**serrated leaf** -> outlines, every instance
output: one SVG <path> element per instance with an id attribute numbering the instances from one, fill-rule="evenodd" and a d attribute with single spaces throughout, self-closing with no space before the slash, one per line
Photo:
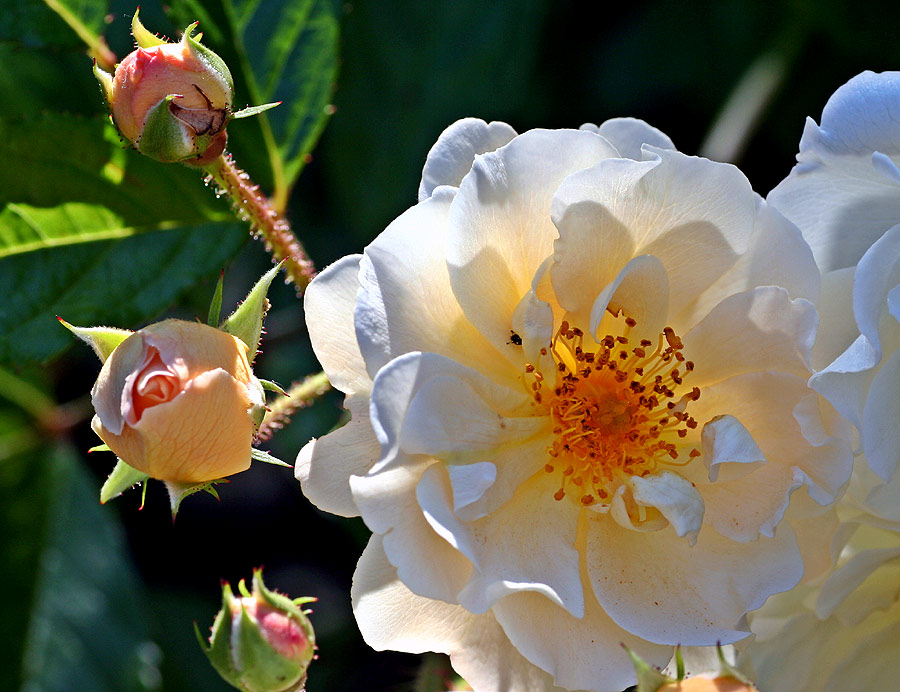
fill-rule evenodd
<path id="1" fill-rule="evenodd" d="M 218 53 L 229 66 L 235 81 L 235 103 L 258 104 L 280 100 L 284 103 L 282 107 L 234 125 L 229 129 L 229 148 L 239 163 L 263 189 L 270 191 L 279 180 L 284 195 L 301 171 L 330 114 L 329 105 L 337 72 L 339 27 L 338 6 L 333 0 L 273 0 L 262 5 L 254 0 L 176 0 L 171 7 L 179 22 L 198 20 L 206 35 L 205 43 Z"/>
<path id="2" fill-rule="evenodd" d="M 97 503 L 95 483 L 69 448 L 44 447 L 41 454 L 28 460 L 28 466 L 41 472 L 39 492 L 25 496 L 32 505 L 33 533 L 27 540 L 38 551 L 37 570 L 33 575 L 33 600 L 14 581 L 26 576 L 8 571 L 19 566 L 4 561 L 8 590 L 12 588 L 31 613 L 23 623 L 19 609 L 4 608 L 3 626 L 16 627 L 15 635 L 3 641 L 24 643 L 20 681 L 11 685 L 0 682 L 1 689 L 68 690 L 90 690 L 94 692 L 136 692 L 149 689 L 144 683 L 156 674 L 147 652 L 159 650 L 149 637 L 141 605 L 145 601 L 127 555 L 124 538 L 114 515 Z M 10 488 L 4 488 L 1 506 L 5 508 Z M 25 534 L 15 533 L 19 546 L 26 540 Z M 13 528 L 4 523 L 3 533 Z"/>
<path id="3" fill-rule="evenodd" d="M 271 455 L 267 452 L 252 447 L 251 453 L 251 457 L 253 460 L 271 464 L 284 467 L 292 468 L 292 465 L 285 462 Z"/>
<path id="4" fill-rule="evenodd" d="M 118 496 L 135 485 L 149 479 L 148 475 L 132 467 L 120 459 L 118 459 L 115 467 L 110 475 L 104 483 L 100 492 L 100 501 L 102 505 L 110 500 Z"/>
<path id="5" fill-rule="evenodd" d="M 232 314 L 226 319 L 221 328 L 225 331 L 241 339 L 250 349 L 249 358 L 252 363 L 257 353 L 267 304 L 266 295 L 273 279 L 281 267 L 280 263 L 264 274 L 257 282 L 244 300 Z"/>

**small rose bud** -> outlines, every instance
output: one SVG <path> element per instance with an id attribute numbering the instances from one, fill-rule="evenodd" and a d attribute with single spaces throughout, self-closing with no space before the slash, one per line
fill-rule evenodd
<path id="1" fill-rule="evenodd" d="M 96 411 L 92 427 L 114 453 L 131 467 L 154 478 L 184 484 L 212 481 L 248 469 L 251 459 L 251 444 L 264 403 L 262 386 L 253 373 L 248 358 L 248 346 L 240 339 L 224 331 L 202 324 L 171 319 L 148 326 L 132 334 L 118 344 L 105 361 L 92 392 L 92 401 Z"/>
<path id="2" fill-rule="evenodd" d="M 229 70 L 221 58 L 192 36 L 196 23 L 188 26 L 178 43 L 168 43 L 154 36 L 141 25 L 136 12 L 132 26 L 138 47 L 117 65 L 113 77 L 95 66 L 94 72 L 104 89 L 114 121 L 121 134 L 141 153 L 163 162 L 188 162 L 203 166 L 224 151 L 226 140 L 225 126 L 231 115 L 233 81 Z"/>
<path id="3" fill-rule="evenodd" d="M 239 584 L 240 598 L 235 598 L 228 583 L 223 584 L 223 606 L 213 623 L 208 649 L 198 631 L 197 636 L 213 666 L 228 683 L 245 692 L 292 692 L 303 689 L 309 665 L 315 654 L 315 638 L 313 629 L 301 605 L 316 600 L 311 598 L 290 599 L 284 595 L 267 590 L 262 581 L 261 570 L 254 570 L 252 593 L 248 591 L 243 580 Z"/>

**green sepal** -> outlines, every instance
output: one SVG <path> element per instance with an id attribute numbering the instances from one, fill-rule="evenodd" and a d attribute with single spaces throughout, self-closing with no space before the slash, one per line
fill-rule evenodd
<path id="1" fill-rule="evenodd" d="M 229 584 L 225 581 L 222 586 L 223 590 L 223 607 L 218 613 L 212 626 L 208 647 L 204 640 L 195 621 L 194 625 L 195 633 L 203 650 L 214 669 L 230 684 L 240 688 L 239 677 L 230 654 L 232 622 L 232 605 L 235 600 Z"/>
<path id="2" fill-rule="evenodd" d="M 61 318 L 57 317 L 58 321 L 65 327 L 83 341 L 90 345 L 103 364 L 120 343 L 121 343 L 134 333 L 129 330 L 107 327 L 93 327 L 85 328 L 72 325 Z"/>
<path id="3" fill-rule="evenodd" d="M 624 644 L 621 644 L 629 656 L 634 667 L 637 679 L 637 683 L 636 692 L 657 692 L 662 686 L 676 681 L 653 668 L 640 657 Z"/>
<path id="4" fill-rule="evenodd" d="M 281 386 L 274 382 L 269 380 L 259 379 L 260 385 L 261 383 L 263 389 L 265 390 L 274 392 L 284 396 L 289 396 L 288 394 Z"/>
<path id="5" fill-rule="evenodd" d="M 203 491 L 207 492 L 215 497 L 219 499 L 218 493 L 213 486 L 217 483 L 229 482 L 224 479 L 192 484 L 177 483 L 172 481 L 163 481 L 168 491 L 173 520 L 176 518 L 177 512 L 183 500 L 190 495 Z"/>
<path id="6" fill-rule="evenodd" d="M 139 140 L 135 145 L 140 152 L 159 161 L 168 163 L 177 162 L 196 156 L 198 152 L 191 137 L 187 135 L 188 125 L 172 114 L 169 104 L 180 95 L 175 94 L 169 94 L 148 112 L 143 131 Z"/>
<path id="7" fill-rule="evenodd" d="M 94 60 L 93 67 L 93 74 L 100 84 L 107 102 L 110 103 L 113 91 L 113 75 L 98 67 L 96 60 Z"/>
<path id="8" fill-rule="evenodd" d="M 108 445 L 104 443 L 104 444 L 97 445 L 88 449 L 87 452 L 89 453 L 107 451 L 112 451 Z"/>
<path id="9" fill-rule="evenodd" d="M 251 458 L 254 460 L 288 468 L 292 468 L 292 465 L 285 462 L 271 455 L 267 452 L 252 447 L 251 452 Z"/>
<path id="10" fill-rule="evenodd" d="M 263 275 L 251 290 L 245 299 L 231 315 L 226 319 L 221 328 L 228 333 L 241 339 L 249 348 L 250 363 L 254 361 L 258 351 L 264 316 L 268 308 L 267 293 L 272 281 L 282 265 L 283 261 Z"/>
<path id="11" fill-rule="evenodd" d="M 181 41 L 188 45 L 197 58 L 203 62 L 222 79 L 226 86 L 229 94 L 233 94 L 234 90 L 233 78 L 229 69 L 225 62 L 214 52 L 207 47 L 201 44 L 199 40 L 201 34 L 194 38 L 192 34 L 200 22 L 195 22 L 187 26 L 185 30 Z M 231 104 L 230 101 L 226 105 L 229 109 Z"/>
<path id="12" fill-rule="evenodd" d="M 257 115 L 265 111 L 281 105 L 281 101 L 277 102 L 273 102 L 256 106 L 249 107 L 236 111 L 231 114 L 231 119 L 238 119 L 250 117 Z"/>
<path id="13" fill-rule="evenodd" d="M 139 8 L 138 6 L 133 17 L 131 27 L 132 33 L 138 47 L 145 49 L 164 44 L 167 42 L 150 32 L 143 26 L 138 17 L 139 13 Z"/>
<path id="14" fill-rule="evenodd" d="M 221 319 L 221 311 L 223 291 L 224 275 L 224 270 L 220 274 L 212 300 L 210 306 L 208 314 L 207 324 L 212 327 L 218 327 Z"/>
<path id="15" fill-rule="evenodd" d="M 144 481 L 150 476 L 130 466 L 122 460 L 118 459 L 115 467 L 110 475 L 104 483 L 100 492 L 100 503 L 104 504 L 108 501 L 118 496 L 135 485 Z"/>
<path id="16" fill-rule="evenodd" d="M 723 649 L 721 644 L 717 644 L 717 655 L 720 668 L 719 677 L 732 677 L 745 685 L 752 686 L 753 682 L 730 664 L 729 664 L 725 658 Z"/>
<path id="17" fill-rule="evenodd" d="M 307 664 L 286 658 L 274 650 L 244 607 L 241 608 L 240 624 L 237 633 L 237 645 L 241 652 L 241 668 L 240 679 L 247 689 L 256 690 L 289 690 L 300 689 L 305 681 Z"/>

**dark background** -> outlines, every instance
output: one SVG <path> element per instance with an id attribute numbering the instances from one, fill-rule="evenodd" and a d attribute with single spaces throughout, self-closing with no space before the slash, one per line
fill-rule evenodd
<path id="1" fill-rule="evenodd" d="M 605 3 L 541 0 L 422 2 L 352 2 L 341 6 L 341 67 L 334 95 L 336 111 L 294 191 L 288 212 L 297 232 L 318 267 L 364 248 L 393 218 L 414 203 L 424 156 L 443 128 L 465 115 L 510 122 L 519 132 L 535 127 L 573 127 L 618 116 L 640 117 L 667 133 L 683 153 L 705 152 L 704 141 L 734 91 L 751 70 L 769 66 L 769 99 L 749 88 L 749 102 L 760 106 L 760 119 L 732 157 L 763 196 L 790 171 L 806 116 L 818 118 L 829 94 L 862 69 L 887 70 L 900 67 L 900 6 L 893 2 L 711 0 Z M 90 531 L 94 521 L 114 519 L 112 543 L 124 536 L 125 550 L 119 574 L 131 599 L 113 605 L 128 612 L 121 626 L 142 632 L 148 642 L 141 651 L 136 680 L 70 677 L 60 691 L 160 689 L 170 692 L 229 689 L 208 666 L 191 631 L 195 620 L 205 633 L 219 605 L 219 580 L 235 582 L 262 564 L 268 585 L 294 596 L 318 595 L 313 618 L 321 649 L 309 675 L 311 692 L 412 690 L 419 657 L 371 652 L 358 635 L 348 601 L 352 569 L 368 537 L 363 523 L 323 514 L 309 504 L 289 470 L 258 464 L 220 488 L 221 502 L 203 494 L 186 500 L 173 524 L 162 484 L 151 483 L 143 510 L 137 490 L 87 514 L 74 514 L 72 531 Z M 279 281 L 270 294 L 272 307 L 256 373 L 284 384 L 319 369 L 309 346 L 300 301 Z M 82 406 L 100 366 L 86 345 L 76 344 L 43 367 L 58 402 Z M 290 462 L 309 437 L 323 435 L 338 419 L 341 399 L 334 392 L 296 418 L 264 448 Z M 18 671 L 28 619 L 36 594 L 6 593 L 19 607 L 0 612 L 8 642 L 0 641 L 0 666 Z M 232 307 L 270 263 L 260 244 L 248 240 L 226 271 L 225 307 Z M 216 276 L 211 276 L 164 314 L 188 319 L 205 314 Z M 110 454 L 95 454 L 65 463 L 90 470 L 89 482 L 69 480 L 94 497 L 113 464 Z M 107 38 L 118 56 L 128 53 L 131 6 L 113 2 Z M 140 9 L 146 26 L 175 35 L 161 7 L 149 4 Z M 67 433 L 82 451 L 98 442 L 84 421 Z M 26 480 L 6 501 L 27 502 L 46 491 Z M 83 74 L 72 78 L 92 89 L 87 58 Z M 100 630 L 90 634 L 113 641 L 117 635 Z"/>

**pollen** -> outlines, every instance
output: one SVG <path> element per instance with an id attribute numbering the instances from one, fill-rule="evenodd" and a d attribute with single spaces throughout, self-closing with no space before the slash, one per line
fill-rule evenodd
<path id="1" fill-rule="evenodd" d="M 550 459 L 543 469 L 547 474 L 559 474 L 560 486 L 553 497 L 560 502 L 565 496 L 584 507 L 606 504 L 627 477 L 649 475 L 662 468 L 684 466 L 700 456 L 699 450 L 689 445 L 696 440 L 697 421 L 687 413 L 688 404 L 700 398 L 700 389 L 684 383 L 694 370 L 694 363 L 685 358 L 683 341 L 670 326 L 659 334 L 655 344 L 650 340 L 633 341 L 628 336 L 637 323 L 632 317 L 622 317 L 620 334 L 606 334 L 595 343 L 564 321 L 552 339 L 547 350 L 553 356 L 556 368 L 545 376 L 530 363 L 525 367 L 525 385 L 536 403 L 547 407 L 552 418 L 554 438 L 548 452 Z"/>

